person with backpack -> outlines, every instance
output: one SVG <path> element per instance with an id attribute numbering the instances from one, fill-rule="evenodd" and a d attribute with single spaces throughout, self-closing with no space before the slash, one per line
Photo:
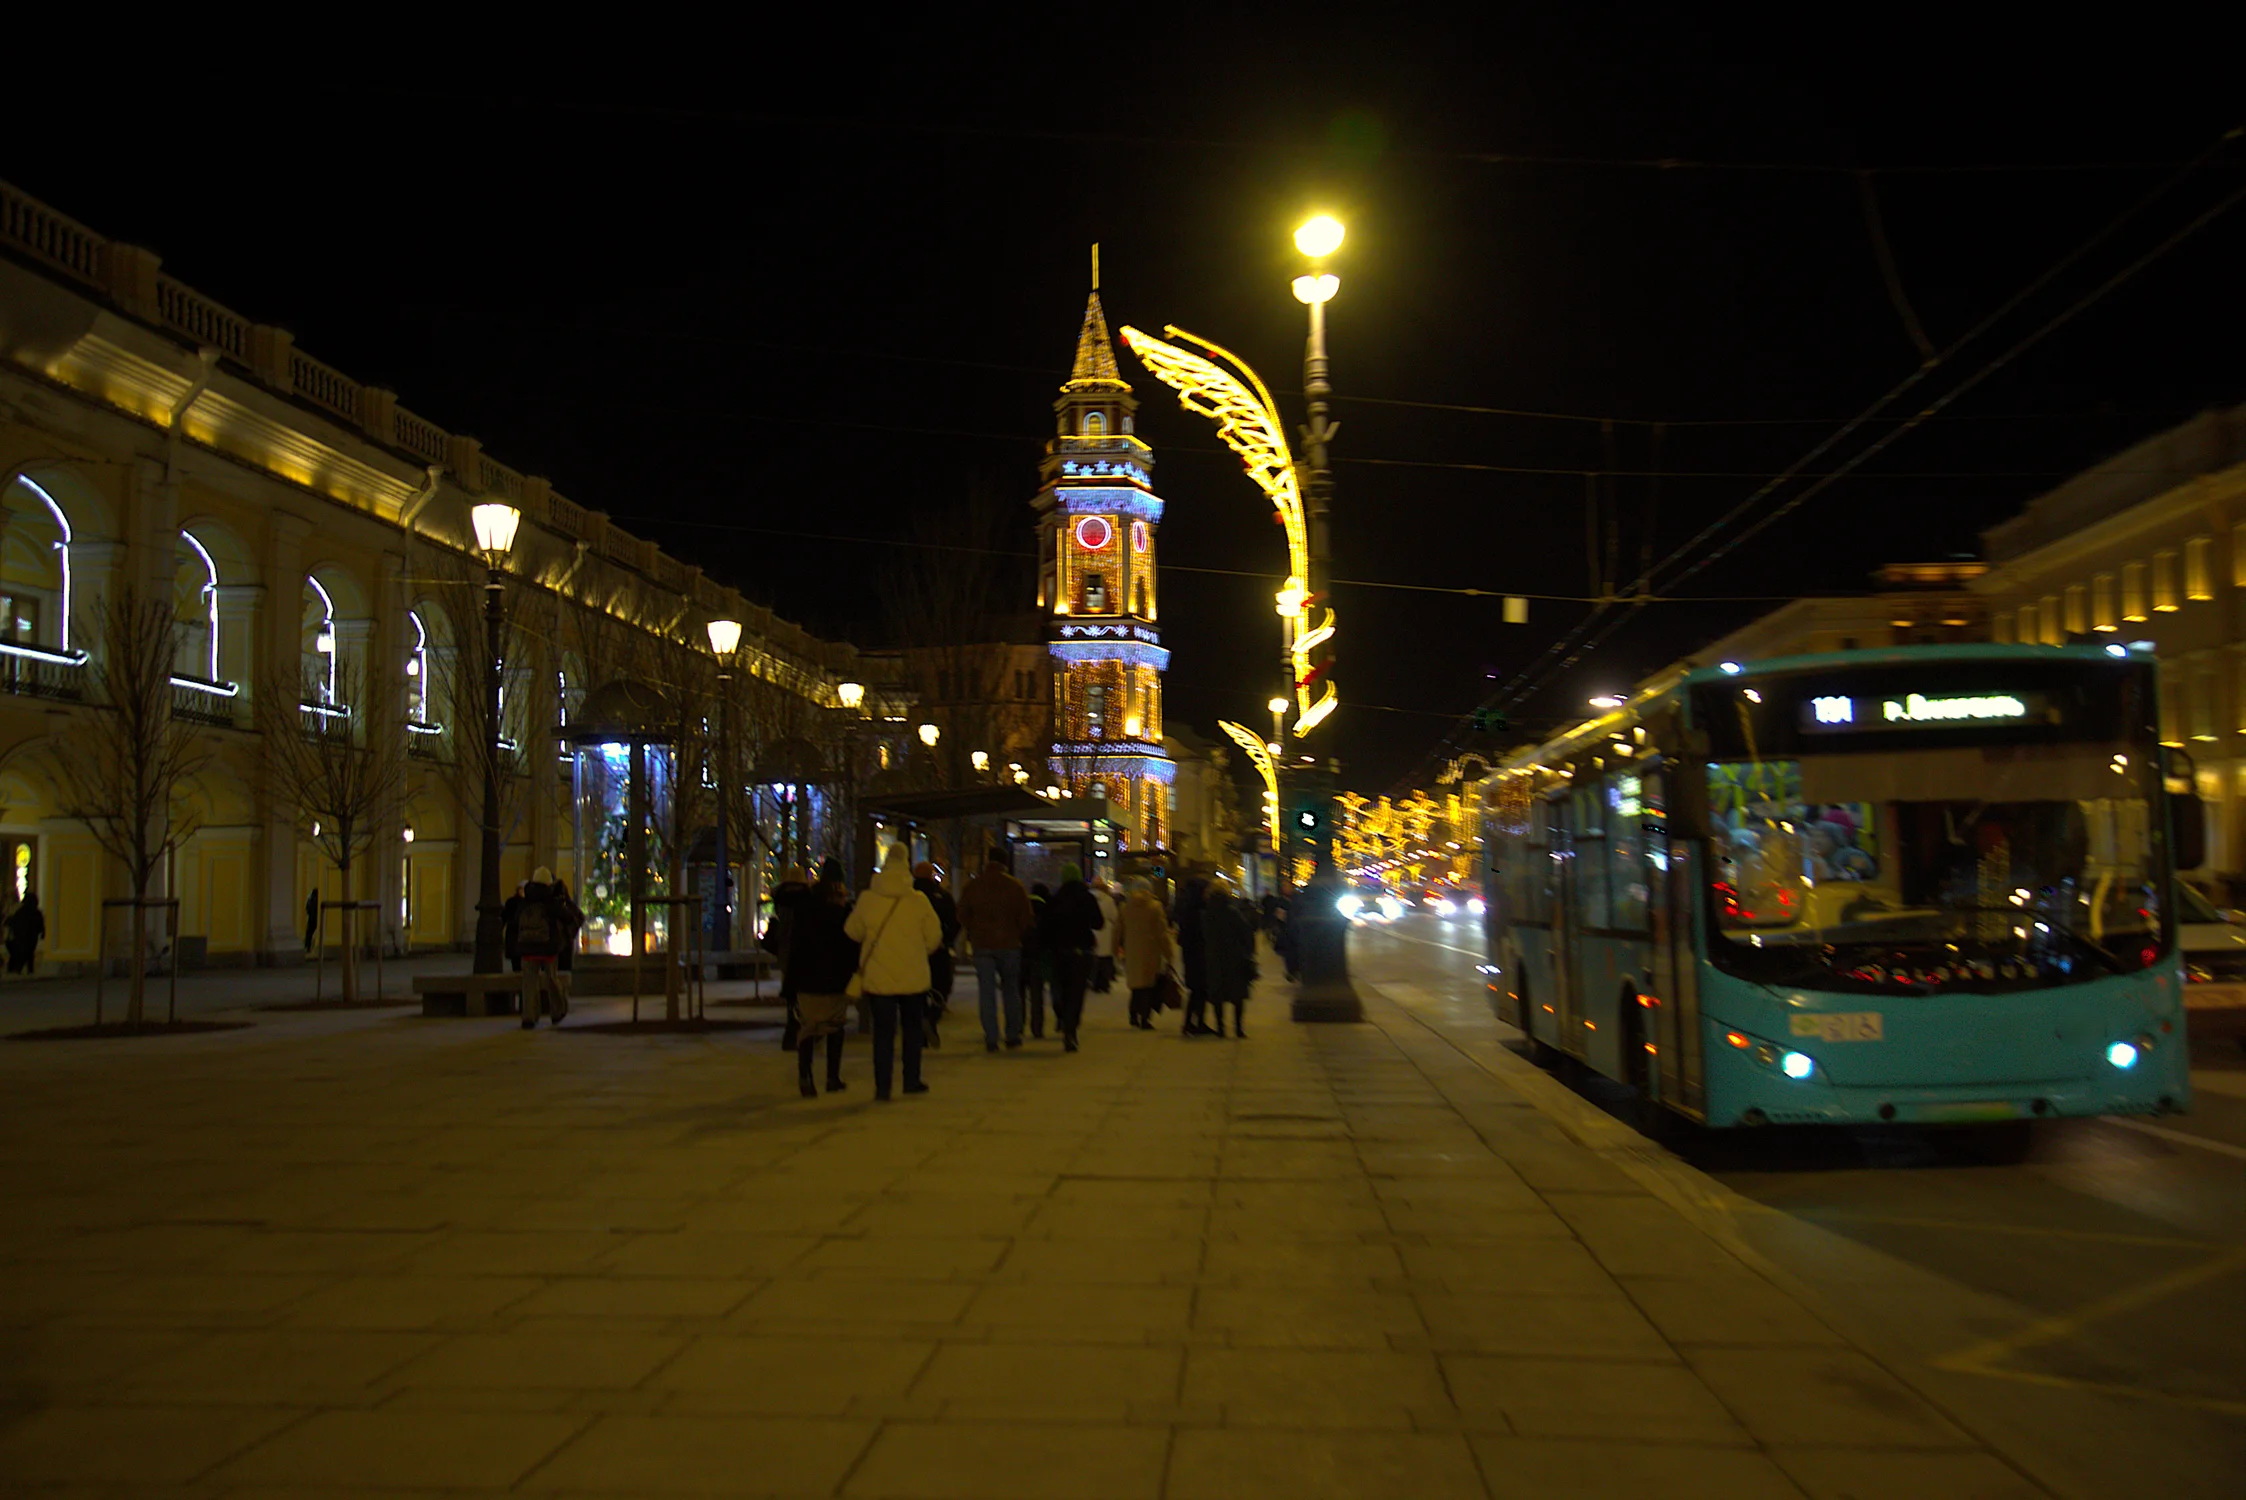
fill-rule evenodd
<path id="1" fill-rule="evenodd" d="M 518 945 L 523 963 L 522 1028 L 533 1029 L 543 1009 L 557 1028 L 567 1011 L 568 1003 L 557 974 L 560 953 L 569 940 L 565 934 L 568 912 L 575 909 L 564 891 L 558 894 L 550 868 L 539 866 L 524 889 L 518 919 Z"/>
<path id="2" fill-rule="evenodd" d="M 931 957 L 943 944 L 942 924 L 927 897 L 913 886 L 910 850 L 901 844 L 891 846 L 885 863 L 855 905 L 845 925 L 845 934 L 861 946 L 855 981 L 873 1017 L 874 1099 L 886 1103 L 891 1097 L 892 1066 L 901 1025 L 903 1036 L 903 1092 L 912 1095 L 929 1091 L 920 1074 Z"/>
<path id="3" fill-rule="evenodd" d="M 563 1001 L 562 1013 L 566 1014 L 573 981 L 573 957 L 585 920 L 582 910 L 574 900 L 565 882 L 558 878 L 552 883 L 563 929 L 555 977 Z"/>

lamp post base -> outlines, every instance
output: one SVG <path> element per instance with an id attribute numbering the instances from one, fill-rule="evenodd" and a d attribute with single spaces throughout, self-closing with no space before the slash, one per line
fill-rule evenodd
<path id="1" fill-rule="evenodd" d="M 1291 1020 L 1308 1023 L 1364 1021 L 1363 1003 L 1349 976 L 1346 947 L 1349 925 L 1334 906 L 1341 883 L 1332 875 L 1330 865 L 1322 861 L 1318 872 L 1295 900 L 1293 924 L 1298 951 L 1300 980 L 1291 1007 Z"/>

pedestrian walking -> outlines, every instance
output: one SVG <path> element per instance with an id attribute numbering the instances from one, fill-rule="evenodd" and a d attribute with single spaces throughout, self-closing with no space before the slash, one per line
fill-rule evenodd
<path id="1" fill-rule="evenodd" d="M 46 934 L 46 924 L 36 891 L 29 891 L 6 919 L 4 926 L 7 957 L 6 973 L 30 976 L 34 971 L 37 946 Z"/>
<path id="2" fill-rule="evenodd" d="M 1154 1030 L 1152 1016 L 1160 1007 L 1160 981 L 1176 951 L 1169 918 L 1146 882 L 1132 880 L 1120 916 L 1116 950 L 1129 992 L 1129 1019 L 1133 1028 Z"/>
<path id="3" fill-rule="evenodd" d="M 1258 972 L 1255 957 L 1256 930 L 1250 910 L 1227 881 L 1220 876 L 1211 882 L 1203 912 L 1205 963 L 1214 1035 L 1224 1036 L 1224 1006 L 1229 1002 L 1234 1008 L 1234 1036 L 1244 1038 L 1244 1003 Z"/>
<path id="4" fill-rule="evenodd" d="M 549 1016 L 551 1025 L 558 1027 L 568 1011 L 568 999 L 557 978 L 558 956 L 568 939 L 566 898 L 558 900 L 550 868 L 539 866 L 523 889 L 518 918 L 518 942 L 522 963 L 522 1028 L 533 1029 L 542 1010 Z"/>
<path id="5" fill-rule="evenodd" d="M 889 850 L 887 860 L 853 908 L 845 925 L 846 934 L 862 946 L 856 977 L 874 1020 L 873 1057 L 876 1101 L 890 1100 L 892 1067 L 901 1028 L 903 1092 L 911 1095 L 928 1091 L 920 1073 L 930 955 L 943 944 L 941 924 L 927 897 L 912 886 L 910 852 L 900 843 Z"/>
<path id="6" fill-rule="evenodd" d="M 1022 979 L 1023 946 L 1035 927 L 1036 914 L 1027 891 L 994 855 L 964 890 L 958 902 L 958 918 L 962 932 L 973 950 L 977 978 L 979 1015 L 988 1051 L 996 1052 L 1001 1044 L 999 1005 L 1002 997 L 1004 1009 L 1003 1044 L 1010 1049 L 1022 1046 L 1024 1019 Z"/>
<path id="7" fill-rule="evenodd" d="M 777 960 L 781 972 L 780 995 L 785 1011 L 781 1045 L 783 1050 L 794 1051 L 798 1041 L 799 1020 L 794 995 L 787 979 L 790 934 L 798 905 L 809 896 L 812 888 L 800 866 L 790 866 L 771 894 L 772 914 L 759 938 L 759 945 Z"/>
<path id="8" fill-rule="evenodd" d="M 932 1049 L 940 1047 L 940 1024 L 955 986 L 956 972 L 954 950 L 961 930 L 956 901 L 943 889 L 941 871 L 932 862 L 924 861 L 914 866 L 914 888 L 926 896 L 937 915 L 942 934 L 942 944 L 930 957 L 930 986 L 927 1003 L 926 1044 Z"/>
<path id="9" fill-rule="evenodd" d="M 1067 1052 L 1079 1051 L 1078 1037 L 1096 937 L 1105 920 L 1077 865 L 1064 865 L 1061 884 L 1048 900 L 1041 920 L 1041 940 L 1053 963 L 1054 1017 Z"/>
<path id="10" fill-rule="evenodd" d="M 318 939 L 322 906 L 322 898 L 320 890 L 316 886 L 307 898 L 305 905 L 306 921 L 304 943 L 305 956 L 312 957 Z"/>
<path id="11" fill-rule="evenodd" d="M 813 1063 L 823 1037 L 826 1057 L 826 1091 L 833 1094 L 846 1088 L 841 1072 L 850 984 L 860 965 L 860 945 L 845 931 L 850 918 L 850 895 L 837 870 L 834 878 L 823 878 L 796 906 L 783 984 L 794 997 L 800 1020 L 797 1049 L 800 1094 L 815 1098 Z"/>
<path id="12" fill-rule="evenodd" d="M 562 929 L 554 978 L 562 998 L 564 1015 L 572 994 L 574 953 L 585 922 L 584 914 L 572 896 L 565 881 L 556 878 L 553 884 L 554 898 Z"/>
<path id="13" fill-rule="evenodd" d="M 1090 882 L 1089 889 L 1102 914 L 1102 926 L 1095 935 L 1090 983 L 1090 989 L 1103 995 L 1112 990 L 1116 977 L 1116 962 L 1115 955 L 1118 930 L 1119 904 L 1105 881 Z"/>
<path id="14" fill-rule="evenodd" d="M 1031 1039 L 1043 1039 L 1045 1032 L 1046 996 L 1050 971 L 1050 954 L 1044 938 L 1044 913 L 1051 894 L 1049 887 L 1042 882 L 1035 882 L 1029 888 L 1033 922 L 1022 949 L 1022 981 L 1028 1014 Z"/>
<path id="15" fill-rule="evenodd" d="M 1204 914 L 1209 887 L 1205 878 L 1196 876 L 1186 880 L 1180 888 L 1173 911 L 1184 981 L 1187 993 L 1181 1034 L 1190 1037 L 1210 1034 L 1204 1018 L 1208 996 Z"/>
<path id="16" fill-rule="evenodd" d="M 521 972 L 522 966 L 519 936 L 519 926 L 525 883 L 519 883 L 515 891 L 508 898 L 502 907 L 502 940 L 503 956 L 512 972 Z"/>

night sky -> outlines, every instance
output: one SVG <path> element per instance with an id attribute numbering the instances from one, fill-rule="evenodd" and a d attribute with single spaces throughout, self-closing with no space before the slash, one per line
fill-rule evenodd
<path id="1" fill-rule="evenodd" d="M 1588 596 L 1590 496 L 1625 584 L 1913 370 L 1921 354 L 1883 276 L 1866 209 L 1869 188 L 1911 318 L 1939 349 L 2246 118 L 2229 46 L 2153 6 L 2113 13 L 2096 35 L 2053 39 L 1960 28 L 1956 8 L 1782 28 L 1655 10 L 1299 26 L 1316 44 L 1274 45 L 1268 30 L 1044 11 L 981 37 L 947 20 L 813 41 L 801 34 L 603 36 L 535 57 L 510 46 L 229 60 L 229 81 L 131 65 L 0 149 L 0 174 L 103 233 L 156 248 L 171 272 L 450 429 L 820 632 L 880 644 L 877 567 L 913 555 L 889 544 L 980 490 L 1020 503 L 1015 541 L 1028 548 L 1036 461 L 1080 318 L 1095 239 L 1113 322 L 1191 328 L 1250 359 L 1298 421 L 1302 323 L 1289 230 L 1313 208 L 1349 223 L 1331 332 L 1339 418 L 1334 574 L 1343 579 Z M 1863 588 L 1879 563 L 1970 554 L 1981 530 L 2073 471 L 2207 406 L 2246 399 L 2246 206 L 2215 219 L 1895 446 L 1675 589 L 1718 602 L 1652 605 L 1515 711 L 1548 720 L 1772 606 L 1740 598 Z M 1123 353 L 1159 467 L 1171 723 L 1257 722 L 1272 686 L 1282 534 L 1213 433 Z M 1377 792 L 1412 774 L 1459 715 L 1527 667 L 1590 606 L 1538 601 L 1526 628 L 1502 626 L 1497 600 L 1347 585 L 1338 589 L 1343 780 Z M 1937 397 L 2246 183 L 2246 142 L 2232 142 L 1919 387 Z"/>

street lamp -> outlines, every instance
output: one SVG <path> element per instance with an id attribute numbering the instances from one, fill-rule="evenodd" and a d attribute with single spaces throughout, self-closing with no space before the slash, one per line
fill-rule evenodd
<path id="1" fill-rule="evenodd" d="M 972 752 L 970 759 L 974 770 L 979 774 L 988 772 L 990 767 L 990 757 L 986 751 L 979 750 Z"/>
<path id="2" fill-rule="evenodd" d="M 865 689 L 862 684 L 855 682 L 843 682 L 837 685 L 836 692 L 837 701 L 844 709 L 857 710 L 863 705 Z"/>
<path id="3" fill-rule="evenodd" d="M 933 750 L 940 737 L 940 727 L 933 723 L 924 723 L 918 726 L 918 737 L 925 747 Z"/>
<path id="4" fill-rule="evenodd" d="M 716 873 L 712 927 L 718 951 L 733 951 L 732 894 L 728 838 L 734 771 L 730 757 L 730 702 L 733 658 L 743 630 L 740 621 L 716 618 L 707 623 L 706 632 L 717 663 L 718 701 L 718 800 L 715 851 Z"/>
<path id="5" fill-rule="evenodd" d="M 1297 249 L 1311 262 L 1306 273 L 1292 280 L 1293 293 L 1306 307 L 1309 322 L 1303 373 L 1307 420 L 1304 429 L 1304 507 L 1310 565 L 1302 585 L 1312 597 L 1324 597 L 1330 589 L 1330 506 L 1333 484 L 1328 446 L 1337 428 L 1327 415 L 1331 391 L 1326 340 L 1326 308 L 1338 292 L 1339 280 L 1324 264 L 1343 244 L 1345 228 L 1330 215 L 1319 214 L 1299 226 L 1293 235 Z M 1325 782 L 1313 775 L 1305 778 L 1324 804 L 1315 824 L 1315 863 L 1299 938 L 1301 987 L 1292 1009 L 1296 1020 L 1362 1020 L 1362 1004 L 1349 979 L 1346 949 L 1347 930 L 1334 905 L 1334 887 L 1339 883 L 1333 860 L 1330 808 Z M 1332 658 L 1330 646 L 1315 669 L 1332 685 Z M 1314 721 L 1306 717 L 1295 724 L 1299 739 Z"/>
<path id="6" fill-rule="evenodd" d="M 500 881 L 500 764 L 504 735 L 501 721 L 502 639 L 504 620 L 504 571 L 521 520 L 520 510 L 501 502 L 487 502 L 471 507 L 471 520 L 476 546 L 487 564 L 485 591 L 487 743 L 482 747 L 485 777 L 478 915 L 472 971 L 478 974 L 498 974 L 503 968 L 503 906 Z"/>

